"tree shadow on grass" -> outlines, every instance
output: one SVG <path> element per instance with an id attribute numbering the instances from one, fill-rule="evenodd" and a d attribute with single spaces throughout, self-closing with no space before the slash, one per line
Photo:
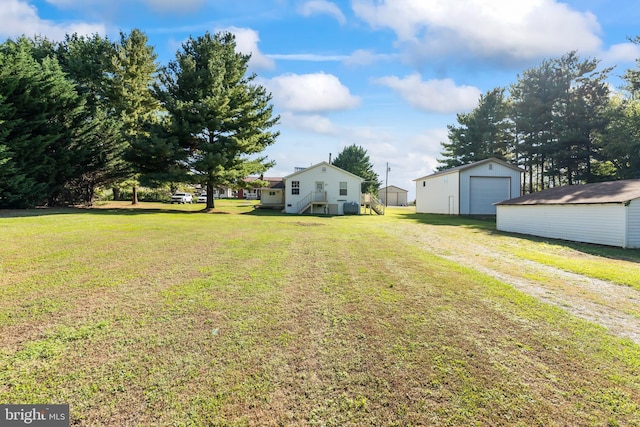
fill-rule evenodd
<path id="1" fill-rule="evenodd" d="M 0 210 L 0 219 L 7 218 L 41 217 L 45 216 L 78 214 L 97 215 L 124 215 L 128 216 L 154 214 L 160 213 L 183 214 L 213 213 L 218 214 L 225 214 L 229 212 L 217 211 L 210 212 L 205 209 L 195 210 L 191 211 L 173 208 L 164 208 L 160 207 L 156 208 L 122 207 L 111 207 L 107 208 L 93 207 L 57 207 L 55 208 L 39 208 L 27 209 L 5 210 Z"/>
<path id="2" fill-rule="evenodd" d="M 404 220 L 408 220 L 423 224 L 426 224 L 440 226 L 456 226 L 484 230 L 488 232 L 495 232 L 496 223 L 495 216 L 470 216 L 452 215 L 426 214 L 408 212 L 396 214 L 397 218 Z"/>

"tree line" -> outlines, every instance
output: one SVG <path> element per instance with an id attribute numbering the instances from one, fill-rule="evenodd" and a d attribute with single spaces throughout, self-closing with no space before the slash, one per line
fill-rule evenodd
<path id="1" fill-rule="evenodd" d="M 612 180 L 640 178 L 640 58 L 637 70 L 627 70 L 622 77 L 624 85 L 616 91 L 607 83 L 613 68 L 600 69 L 598 59 L 582 59 L 574 51 L 557 58 L 545 60 L 539 65 L 525 71 L 508 87 L 496 88 L 487 92 L 480 97 L 477 107 L 470 112 L 457 115 L 457 125 L 448 125 L 448 142 L 443 142 L 439 170 L 450 168 L 493 157 L 508 161 L 525 169 L 524 192 L 532 192 L 555 186 Z M 640 37 L 631 40 L 636 44 L 640 43 Z"/>
<path id="2" fill-rule="evenodd" d="M 254 82 L 256 75 L 247 72 L 250 56 L 236 52 L 235 37 L 230 33 L 205 34 L 185 41 L 172 60 L 164 67 L 157 62 L 157 56 L 143 31 L 135 29 L 128 33 L 121 33 L 117 42 L 101 36 L 67 35 L 63 41 L 55 42 L 42 37 L 9 39 L 0 45 L 0 208 L 21 208 L 43 205 L 90 204 L 96 190 L 126 183 L 131 185 L 135 204 L 137 185 L 157 186 L 169 182 L 186 182 L 204 185 L 207 190 L 207 208 L 214 207 L 213 188 L 237 184 L 248 175 L 260 174 L 274 165 L 261 152 L 275 141 L 279 133 L 270 130 L 280 120 L 273 112 L 270 93 Z"/>

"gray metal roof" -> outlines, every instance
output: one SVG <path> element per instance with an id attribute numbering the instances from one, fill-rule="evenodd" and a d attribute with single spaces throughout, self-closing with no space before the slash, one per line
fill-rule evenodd
<path id="1" fill-rule="evenodd" d="M 492 162 L 500 164 L 507 167 L 511 168 L 520 172 L 524 172 L 524 170 L 514 165 L 504 161 L 497 158 L 490 158 L 455 167 L 440 171 L 435 172 L 432 174 L 419 178 L 412 180 L 414 181 L 423 180 L 421 179 L 430 178 L 439 175 L 462 171 L 487 163 Z"/>
<path id="2" fill-rule="evenodd" d="M 635 179 L 631 180 L 623 180 L 589 184 L 563 186 L 552 188 L 496 203 L 496 205 L 529 205 L 552 204 L 592 204 L 615 203 L 625 203 L 640 198 L 640 179 Z"/>

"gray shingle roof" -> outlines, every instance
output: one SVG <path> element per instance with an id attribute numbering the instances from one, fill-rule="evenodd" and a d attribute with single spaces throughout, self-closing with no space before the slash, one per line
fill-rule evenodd
<path id="1" fill-rule="evenodd" d="M 544 190 L 497 203 L 495 205 L 528 205 L 551 204 L 591 204 L 614 203 L 624 203 L 635 199 L 640 198 L 640 179 L 623 180 L 589 184 L 563 186 Z"/>

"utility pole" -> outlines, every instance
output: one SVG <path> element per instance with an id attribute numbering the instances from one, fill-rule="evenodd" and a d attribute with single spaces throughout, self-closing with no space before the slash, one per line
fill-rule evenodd
<path id="1" fill-rule="evenodd" d="M 388 175 L 390 170 L 388 162 L 386 164 L 386 172 L 385 185 L 386 183 L 385 190 L 385 207 L 389 206 L 388 205 L 388 185 L 389 187 L 388 180 Z"/>

